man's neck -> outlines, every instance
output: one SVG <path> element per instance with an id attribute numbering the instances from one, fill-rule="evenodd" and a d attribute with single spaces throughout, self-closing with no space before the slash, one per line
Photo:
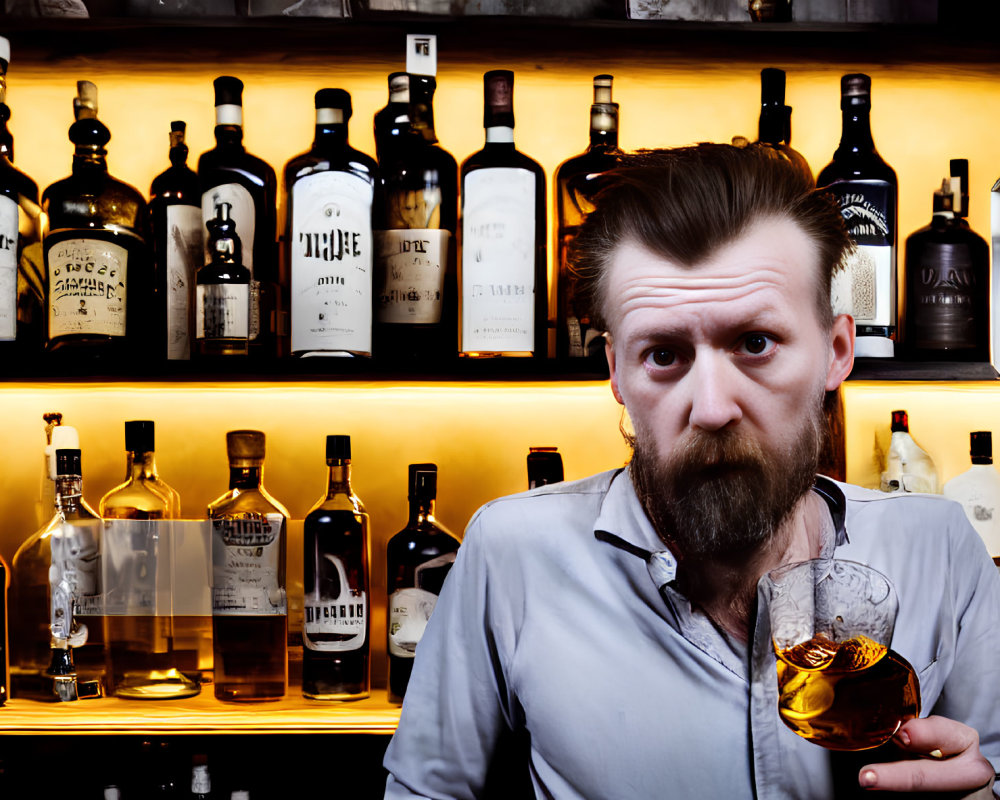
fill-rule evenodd
<path id="1" fill-rule="evenodd" d="M 706 613 L 725 633 L 741 642 L 748 640 L 756 596 L 757 583 L 762 575 L 782 565 L 819 557 L 823 544 L 823 531 L 830 523 L 830 515 L 825 503 L 815 492 L 809 491 L 798 503 L 786 521 L 766 543 L 750 554 L 741 553 L 739 559 L 706 561 L 685 564 L 678 574 L 679 587 L 692 603 Z"/>

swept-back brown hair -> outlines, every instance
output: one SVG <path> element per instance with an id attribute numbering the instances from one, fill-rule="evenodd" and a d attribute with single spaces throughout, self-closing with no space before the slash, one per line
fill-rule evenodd
<path id="1" fill-rule="evenodd" d="M 835 201 L 825 193 L 816 191 L 811 177 L 770 147 L 751 145 L 742 148 L 723 144 L 701 144 L 676 149 L 643 151 L 623 156 L 618 167 L 602 176 L 595 210 L 589 214 L 573 243 L 570 263 L 579 280 L 577 291 L 584 296 L 597 328 L 607 330 L 606 278 L 610 261 L 619 243 L 631 240 L 679 265 L 695 266 L 719 248 L 739 237 L 758 219 L 773 217 L 793 220 L 817 246 L 819 267 L 816 283 L 816 307 L 820 323 L 828 329 L 833 320 L 830 302 L 831 279 L 851 244 Z"/>

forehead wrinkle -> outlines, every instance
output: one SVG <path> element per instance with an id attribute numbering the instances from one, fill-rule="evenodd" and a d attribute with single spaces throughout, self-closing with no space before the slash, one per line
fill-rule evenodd
<path id="1" fill-rule="evenodd" d="M 685 274 L 666 276 L 653 276 L 643 275 L 624 280 L 619 288 L 621 314 L 627 313 L 630 309 L 643 306 L 652 301 L 659 307 L 668 308 L 689 304 L 724 302 L 739 300 L 756 293 L 780 289 L 783 284 L 783 276 L 776 270 L 762 269 L 738 276 L 715 277 L 694 271 Z"/>

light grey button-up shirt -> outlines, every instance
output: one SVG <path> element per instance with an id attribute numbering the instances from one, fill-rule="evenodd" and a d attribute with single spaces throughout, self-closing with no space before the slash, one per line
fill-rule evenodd
<path id="1" fill-rule="evenodd" d="M 389 775 L 385 798 L 475 798 L 481 791 L 496 740 L 504 728 L 526 728 L 530 735 L 530 772 L 537 796 L 562 800 L 628 798 L 841 798 L 855 792 L 860 765 L 898 757 L 892 753 L 833 754 L 793 734 L 778 718 L 775 664 L 767 621 L 759 617 L 749 645 L 731 641 L 670 585 L 677 567 L 645 515 L 626 472 L 615 471 L 490 502 L 474 516 L 420 646 L 397 732 L 384 758 Z M 832 515 L 823 550 L 877 568 L 893 581 L 901 603 L 891 647 L 913 665 L 920 678 L 923 715 L 938 714 L 965 722 L 980 731 L 982 752 L 1000 769 L 1000 575 L 959 506 L 938 496 L 878 493 L 820 478 L 816 484 Z M 647 561 L 643 552 L 663 553 Z"/>

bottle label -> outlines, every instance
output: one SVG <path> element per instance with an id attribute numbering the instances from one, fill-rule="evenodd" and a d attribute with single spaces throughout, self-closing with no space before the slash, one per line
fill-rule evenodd
<path id="1" fill-rule="evenodd" d="M 248 513 L 235 518 L 212 519 L 213 584 L 212 589 L 213 614 L 221 616 L 262 615 L 283 615 L 287 613 L 286 595 L 280 579 L 285 520 L 281 514 L 264 514 Z"/>
<path id="2" fill-rule="evenodd" d="M 367 596 L 362 586 L 352 587 L 349 583 L 343 561 L 335 555 L 323 553 L 320 569 L 324 572 L 319 577 L 319 591 L 306 595 L 304 602 L 303 642 L 310 650 L 339 652 L 359 649 L 365 644 L 367 631 L 368 605 Z"/>
<path id="3" fill-rule="evenodd" d="M 216 217 L 216 208 L 223 203 L 230 203 L 230 218 L 235 222 L 236 232 L 241 242 L 243 265 L 254 275 L 253 255 L 256 217 L 254 200 L 248 189 L 237 183 L 228 183 L 215 186 L 202 194 L 202 230 L 206 232 L 203 238 L 203 263 L 208 264 L 211 260 L 206 224 Z"/>
<path id="4" fill-rule="evenodd" d="M 247 284 L 203 284 L 197 286 L 196 339 L 227 339 L 234 338 L 247 339 L 249 334 L 249 315 L 250 311 L 249 288 Z"/>
<path id="5" fill-rule="evenodd" d="M 884 181 L 840 181 L 825 188 L 838 201 L 847 230 L 858 247 L 849 257 L 844 270 L 835 273 L 833 291 L 834 313 L 852 313 L 858 326 L 896 327 L 896 255 L 895 230 L 896 196 L 894 186 Z"/>
<path id="6" fill-rule="evenodd" d="M 19 224 L 18 204 L 9 196 L 0 196 L 0 341 L 8 341 L 16 339 L 17 307 L 17 251 Z"/>
<path id="7" fill-rule="evenodd" d="M 94 524 L 76 524 L 65 522 L 55 530 L 50 538 L 50 565 L 48 571 L 52 635 L 56 638 L 65 639 L 73 646 L 80 646 L 86 642 L 88 632 L 82 628 L 77 632 L 71 629 L 72 616 L 99 616 L 104 614 L 104 599 L 101 580 L 101 549 L 99 520 L 93 520 Z"/>
<path id="8" fill-rule="evenodd" d="M 435 324 L 441 322 L 443 305 L 444 283 L 450 234 L 448 230 L 432 229 L 402 229 L 376 232 L 377 259 L 380 283 L 378 298 L 377 322 L 385 323 Z"/>
<path id="9" fill-rule="evenodd" d="M 203 248 L 202 221 L 201 211 L 196 206 L 178 204 L 166 206 L 166 288 L 167 358 L 173 360 L 186 360 L 190 358 L 190 304 L 191 288 L 195 282 L 195 275 Z"/>
<path id="10" fill-rule="evenodd" d="M 463 189 L 462 318 L 462 352 L 529 352 L 534 350 L 535 262 L 535 175 L 528 170 L 516 168 L 490 168 L 475 170 L 466 176 Z"/>
<path id="11" fill-rule="evenodd" d="M 291 250 L 291 280 L 292 352 L 339 351 L 367 354 L 371 352 L 372 328 L 372 285 L 373 239 L 371 225 L 373 189 L 368 181 L 346 172 L 324 171 L 301 178 L 292 186 L 292 221 L 289 246 Z"/>
<path id="12" fill-rule="evenodd" d="M 115 243 L 83 238 L 71 238 L 62 240 L 48 247 L 46 253 L 49 284 L 49 339 L 69 334 L 92 334 L 114 336 L 126 336 L 127 272 L 127 250 Z"/>
<path id="13" fill-rule="evenodd" d="M 439 587 L 458 554 L 451 552 L 428 561 L 417 568 L 415 578 L 416 586 L 396 590 L 389 596 L 388 643 L 388 651 L 390 655 L 405 658 L 413 658 L 418 645 L 437 602 L 437 594 L 424 588 L 420 588 L 422 573 L 434 575 L 432 585 Z"/>

